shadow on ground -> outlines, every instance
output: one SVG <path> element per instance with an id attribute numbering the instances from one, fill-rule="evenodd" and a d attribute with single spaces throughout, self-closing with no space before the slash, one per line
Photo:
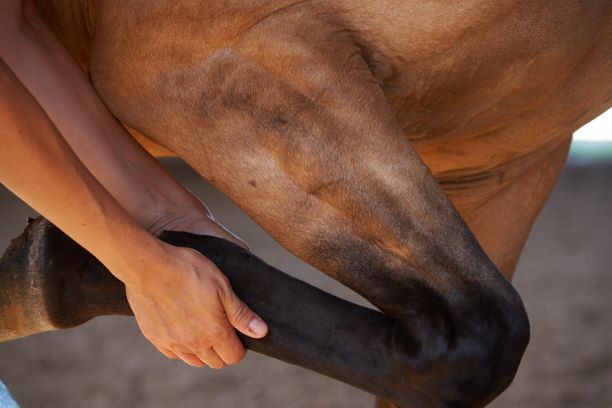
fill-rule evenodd
<path id="1" fill-rule="evenodd" d="M 514 282 L 526 303 L 532 326 L 532 340 L 517 377 L 508 391 L 490 406 L 497 408 L 547 408 L 578 407 L 603 408 L 612 407 L 612 221 L 612 166 L 571 167 L 566 170 L 557 189 L 537 222 L 520 263 Z M 252 353 L 239 366 L 217 371 L 191 368 L 164 358 L 141 336 L 133 320 L 129 318 L 98 318 L 76 329 L 45 334 L 0 345 L 0 376 L 11 389 L 23 408 L 46 407 L 188 408 L 193 407 L 230 408 L 285 407 L 371 407 L 373 399 L 370 395 L 314 373 Z M 360 302 L 358 296 L 299 261 L 281 248 L 228 200 L 177 162 L 169 162 L 169 168 L 211 207 L 218 219 L 244 238 L 255 252 L 274 266 L 336 294 Z M 19 234 L 24 226 L 26 217 L 34 213 L 4 190 L 0 190 L 0 251 L 4 250 L 10 238 Z"/>

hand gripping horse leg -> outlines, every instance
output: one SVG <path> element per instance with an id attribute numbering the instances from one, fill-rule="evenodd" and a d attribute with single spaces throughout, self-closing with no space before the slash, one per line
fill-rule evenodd
<path id="1" fill-rule="evenodd" d="M 247 348 L 321 373 L 386 398 L 379 400 L 379 407 L 395 407 L 394 401 L 407 407 L 452 406 L 480 406 L 480 402 L 474 400 L 469 389 L 461 390 L 454 399 L 447 399 L 447 389 L 438 387 L 459 374 L 447 371 L 443 365 L 415 370 L 405 364 L 408 358 L 405 342 L 410 342 L 398 320 L 376 311 L 358 306 L 330 295 L 285 274 L 229 242 L 216 238 L 177 232 L 165 232 L 161 238 L 174 245 L 194 248 L 212 260 L 228 277 L 236 293 L 270 325 L 270 333 L 263 339 L 254 339 L 238 334 Z M 30 222 L 23 234 L 12 242 L 0 261 L 0 285 L 2 292 L 0 307 L 0 342 L 54 329 L 74 327 L 96 316 L 131 313 L 122 284 L 90 254 L 43 218 Z M 418 385 L 421 376 L 428 372 L 438 384 Z M 460 369 L 491 371 L 487 367 L 466 367 Z M 472 364 L 480 364 L 484 362 L 467 361 Z"/>

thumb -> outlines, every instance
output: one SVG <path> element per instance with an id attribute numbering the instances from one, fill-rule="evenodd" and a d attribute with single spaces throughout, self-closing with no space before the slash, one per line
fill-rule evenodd
<path id="1" fill-rule="evenodd" d="M 226 295 L 222 301 L 227 317 L 231 325 L 237 330 L 245 335 L 254 338 L 262 338 L 267 334 L 268 328 L 265 322 L 258 316 L 230 290 L 230 293 Z"/>

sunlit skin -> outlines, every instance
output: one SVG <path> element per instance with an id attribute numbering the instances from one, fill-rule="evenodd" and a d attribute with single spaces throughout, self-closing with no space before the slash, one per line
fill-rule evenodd
<path id="1" fill-rule="evenodd" d="M 143 334 L 167 357 L 180 358 L 192 366 L 206 365 L 216 368 L 238 363 L 246 352 L 234 333 L 234 328 L 249 336 L 260 337 L 266 334 L 266 326 L 235 295 L 223 274 L 207 259 L 194 251 L 166 245 L 154 237 L 159 231 L 176 229 L 222 237 L 246 247 L 244 243 L 217 223 L 204 205 L 169 175 L 159 163 L 137 144 L 105 108 L 74 61 L 44 26 L 28 28 L 18 27 L 18 18 L 4 25 L 0 46 L 2 85 L 0 96 L 0 128 L 3 146 L 0 155 L 0 181 L 31 206 L 54 222 L 98 258 L 126 284 L 129 300 Z"/>

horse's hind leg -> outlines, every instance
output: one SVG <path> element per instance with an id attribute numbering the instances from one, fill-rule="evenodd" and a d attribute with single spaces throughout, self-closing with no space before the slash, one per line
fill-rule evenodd
<path id="1" fill-rule="evenodd" d="M 565 164 L 572 136 L 568 135 L 557 144 L 551 143 L 546 147 L 519 162 L 510 164 L 503 172 L 503 181 L 496 180 L 499 176 L 494 176 L 485 182 L 481 182 L 474 186 L 467 185 L 463 188 L 458 188 L 456 181 L 448 190 L 449 197 L 482 246 L 501 272 L 510 280 L 514 273 L 519 258 L 533 224 L 556 184 Z M 443 182 L 442 189 L 447 186 Z"/>
<path id="2" fill-rule="evenodd" d="M 166 143 L 231 198 L 290 251 L 363 295 L 384 312 L 400 321 L 402 345 L 390 344 L 390 348 L 403 350 L 396 359 L 404 374 L 399 378 L 389 378 L 392 387 L 405 388 L 417 406 L 477 406 L 486 403 L 510 383 L 528 339 L 528 322 L 518 295 L 490 261 L 406 139 L 350 31 L 332 14 L 296 5 L 259 22 L 227 48 L 213 54 L 196 67 L 167 74 L 168 83 L 189 83 L 189 91 L 169 102 L 178 104 L 187 127 Z"/>

